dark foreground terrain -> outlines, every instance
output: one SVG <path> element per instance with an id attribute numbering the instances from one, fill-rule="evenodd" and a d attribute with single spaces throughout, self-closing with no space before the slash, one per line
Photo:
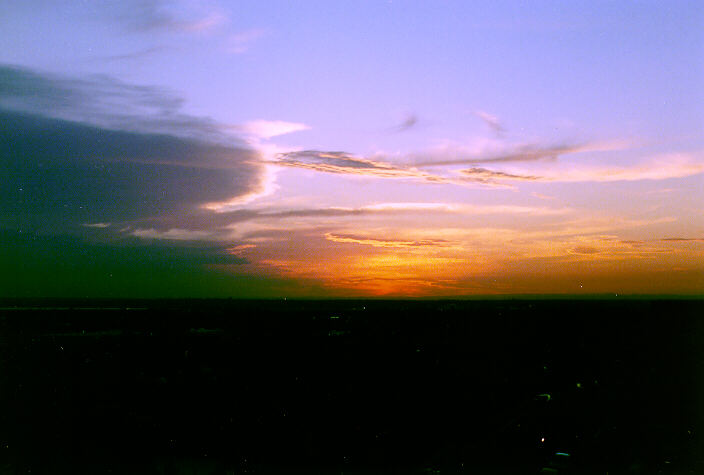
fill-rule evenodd
<path id="1" fill-rule="evenodd" d="M 145 473 L 165 474 L 218 473 L 305 474 L 418 473 L 605 474 L 704 473 L 704 300 L 480 301 L 442 302 L 354 301 L 188 301 L 5 301 L 0 312 L 0 473 Z"/>

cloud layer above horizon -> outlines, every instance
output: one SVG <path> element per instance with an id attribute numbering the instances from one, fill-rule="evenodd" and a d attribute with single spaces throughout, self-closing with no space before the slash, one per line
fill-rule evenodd
<path id="1" fill-rule="evenodd" d="M 702 34 L 684 6 L 676 2 L 667 11 L 655 5 L 530 8 L 516 4 L 511 13 L 491 2 L 482 9 L 466 3 L 434 9 L 420 3 L 361 5 L 357 8 L 280 4 L 266 8 L 256 2 L 132 0 L 123 4 L 59 5 L 60 16 L 28 5 L 4 7 L 0 36 L 7 46 L 0 54 L 0 227 L 5 244 L 0 255 L 6 296 L 154 295 L 270 297 L 458 296 L 484 294 L 607 293 L 700 293 L 704 292 L 704 146 L 700 80 L 690 67 Z M 349 36 L 347 25 L 358 24 L 359 32 Z M 41 28 L 47 35 L 34 38 L 29 33 Z"/>
<path id="2" fill-rule="evenodd" d="M 47 227 L 54 232 L 70 232 L 79 224 L 153 217 L 170 212 L 187 212 L 209 202 L 230 199 L 256 191 L 261 185 L 261 166 L 256 152 L 234 137 L 221 136 L 216 126 L 205 120 L 178 113 L 179 99 L 154 89 L 129 86 L 104 78 L 85 80 L 60 79 L 13 67 L 0 67 L 0 154 L 3 158 L 3 185 L 0 198 L 5 220 L 15 220 L 20 224 Z"/>

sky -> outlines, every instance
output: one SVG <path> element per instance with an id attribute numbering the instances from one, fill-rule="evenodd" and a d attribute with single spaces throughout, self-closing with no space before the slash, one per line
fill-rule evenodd
<path id="1" fill-rule="evenodd" d="M 459 297 L 535 294 L 704 294 L 704 6 L 701 2 L 513 1 L 304 1 L 150 0 L 100 1 L 32 0 L 0 4 L 0 297 L 232 297 L 236 298 Z"/>

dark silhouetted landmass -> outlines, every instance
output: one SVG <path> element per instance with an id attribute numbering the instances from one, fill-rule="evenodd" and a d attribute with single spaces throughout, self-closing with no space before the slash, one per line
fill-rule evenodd
<path id="1" fill-rule="evenodd" d="M 0 473 L 325 473 L 561 473 L 704 473 L 704 348 L 704 301 L 693 299 L 612 299 L 421 301 L 73 300 L 4 300 L 0 308 Z"/>

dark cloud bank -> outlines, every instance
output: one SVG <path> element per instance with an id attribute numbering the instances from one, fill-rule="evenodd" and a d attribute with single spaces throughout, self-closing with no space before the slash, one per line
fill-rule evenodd
<path id="1" fill-rule="evenodd" d="M 302 287 L 323 293 L 307 283 L 298 282 L 292 279 L 255 277 L 232 271 L 246 262 L 243 258 L 224 253 L 217 246 L 195 246 L 191 243 L 150 242 L 135 238 L 124 238 L 117 242 L 92 242 L 84 237 L 61 235 L 37 235 L 0 230 L 0 298 L 17 297 L 52 297 L 89 298 L 102 297 L 120 298 L 221 297 L 270 298 L 302 293 Z"/>
<path id="2" fill-rule="evenodd" d="M 84 224 L 123 222 L 182 212 L 191 213 L 206 202 L 227 200 L 257 190 L 261 184 L 261 167 L 257 153 L 234 138 L 222 135 L 212 121 L 179 113 L 180 99 L 155 88 L 127 85 L 108 78 L 70 79 L 56 77 L 10 66 L 0 66 L 0 232 L 4 235 L 2 281 L 9 282 L 47 282 L 74 269 L 77 275 L 103 275 L 105 279 L 115 279 L 101 270 L 110 259 L 124 260 L 133 277 L 140 269 L 161 275 L 165 267 L 178 274 L 205 264 L 237 264 L 232 257 L 224 257 L 220 249 L 190 243 L 191 249 L 176 251 L 152 244 L 151 248 L 139 246 L 108 229 L 88 228 Z M 26 294 L 28 290 L 14 285 L 15 294 Z M 44 265 L 34 256 L 44 256 Z M 34 278 L 26 277 L 34 269 Z M 23 261 L 12 256 L 26 256 Z"/>
<path id="3" fill-rule="evenodd" d="M 256 152 L 231 139 L 229 144 L 222 140 L 206 140 L 206 135 L 215 136 L 216 130 L 208 121 L 176 114 L 178 99 L 160 95 L 155 89 L 130 86 L 119 88 L 119 83 L 106 79 L 102 85 L 97 81 L 59 80 L 11 67 L 0 67 L 0 148 L 2 184 L 0 191 L 3 225 L 28 226 L 40 223 L 54 231 L 64 231 L 83 223 L 119 221 L 147 217 L 180 210 L 189 210 L 209 201 L 222 201 L 250 192 L 259 186 L 261 170 Z M 131 128 L 108 127 L 109 105 L 115 106 L 111 124 L 129 123 Z M 142 117 L 134 117 L 140 107 L 148 111 Z M 48 111 L 40 115 L 38 109 Z M 71 120 L 71 116 L 85 118 Z"/>
<path id="4" fill-rule="evenodd" d="M 253 158 L 252 152 L 232 149 L 173 136 L 108 130 L 67 121 L 0 110 L 0 154 L 3 158 L 2 168 L 3 182 L 0 197 L 4 217 L 14 216 L 29 222 L 39 218 L 56 226 L 133 219 L 196 206 L 204 202 L 222 200 L 247 192 L 259 181 L 256 167 L 243 163 L 242 159 Z M 241 160 L 229 163 L 233 156 Z"/>

